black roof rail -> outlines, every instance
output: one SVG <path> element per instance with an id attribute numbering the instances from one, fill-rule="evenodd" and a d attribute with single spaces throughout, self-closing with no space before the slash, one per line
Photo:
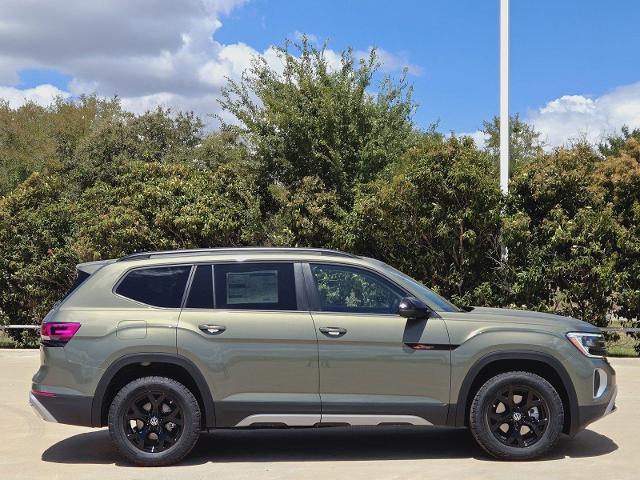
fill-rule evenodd
<path id="1" fill-rule="evenodd" d="M 148 259 L 155 257 L 167 257 L 192 256 L 214 254 L 230 254 L 253 253 L 290 253 L 313 254 L 328 256 L 337 256 L 342 257 L 357 258 L 356 255 L 336 250 L 317 248 L 274 247 L 221 247 L 217 248 L 186 249 L 178 250 L 171 250 L 147 252 L 137 252 L 121 257 L 116 261 L 124 261 Z"/>

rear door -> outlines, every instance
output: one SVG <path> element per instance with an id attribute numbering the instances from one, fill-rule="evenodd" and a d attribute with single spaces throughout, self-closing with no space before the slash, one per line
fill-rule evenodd
<path id="1" fill-rule="evenodd" d="M 311 315 L 305 307 L 300 265 L 290 262 L 235 262 L 210 265 L 198 265 L 191 280 L 189 293 L 180 317 L 178 331 L 178 353 L 193 361 L 205 375 L 214 399 L 217 425 L 225 427 L 263 424 L 312 425 L 320 421 L 320 408 L 317 339 Z"/>
<path id="2" fill-rule="evenodd" d="M 445 422 L 448 409 L 450 377 L 450 362 L 449 339 L 444 321 L 435 314 L 427 320 L 410 320 L 399 316 L 398 308 L 401 298 L 410 294 L 379 273 L 364 268 L 344 265 L 316 263 L 304 266 L 310 291 L 312 314 L 318 332 L 319 350 L 320 387 L 323 423 L 375 424 L 384 423 L 441 424 Z"/>

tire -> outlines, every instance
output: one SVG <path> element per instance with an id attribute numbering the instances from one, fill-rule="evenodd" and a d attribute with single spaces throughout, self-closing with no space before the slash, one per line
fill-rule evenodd
<path id="1" fill-rule="evenodd" d="M 533 373 L 521 371 L 501 373 L 490 379 L 479 389 L 474 398 L 470 409 L 469 426 L 473 436 L 479 445 L 489 454 L 499 459 L 508 460 L 528 460 L 544 455 L 557 443 L 564 421 L 564 412 L 562 400 L 555 389 L 547 380 Z"/>
<path id="2" fill-rule="evenodd" d="M 137 379 L 124 386 L 116 395 L 110 406 L 108 414 L 108 425 L 111 438 L 121 453 L 129 462 L 143 466 L 162 466 L 176 463 L 183 459 L 194 447 L 200 435 L 201 414 L 198 402 L 190 390 L 180 383 L 170 378 L 154 376 Z"/>

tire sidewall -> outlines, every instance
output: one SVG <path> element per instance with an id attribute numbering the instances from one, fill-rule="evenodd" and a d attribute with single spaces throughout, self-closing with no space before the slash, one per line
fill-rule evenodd
<path id="1" fill-rule="evenodd" d="M 128 384 L 116 395 L 109 410 L 108 420 L 110 433 L 117 446 L 127 459 L 141 465 L 164 465 L 176 462 L 185 456 L 192 449 L 199 434 L 200 412 L 193 409 L 193 404 L 186 394 L 192 395 L 188 389 L 179 383 L 169 379 L 149 377 L 136 380 Z M 134 398 L 150 391 L 160 391 L 168 393 L 183 411 L 183 429 L 176 443 L 165 451 L 156 453 L 146 452 L 135 447 L 127 437 L 122 417 L 126 414 L 130 401 Z"/>
<path id="2" fill-rule="evenodd" d="M 491 454 L 500 458 L 511 459 L 529 459 L 542 455 L 555 444 L 563 427 L 564 413 L 561 399 L 551 384 L 543 378 L 536 375 L 515 372 L 499 375 L 491 379 L 478 391 L 479 401 L 476 408 L 472 408 L 470 424 L 474 436 L 481 446 Z M 510 385 L 520 385 L 533 388 L 544 397 L 548 411 L 548 424 L 541 438 L 534 444 L 528 447 L 513 447 L 506 445 L 498 440 L 491 431 L 486 412 L 493 402 L 497 393 Z"/>

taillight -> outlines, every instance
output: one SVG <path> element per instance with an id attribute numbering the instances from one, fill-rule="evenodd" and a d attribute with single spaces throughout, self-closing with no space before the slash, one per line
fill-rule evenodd
<path id="1" fill-rule="evenodd" d="M 44 346 L 64 346 L 75 334 L 79 329 L 81 325 L 80 323 L 72 322 L 61 323 L 49 322 L 43 322 L 41 328 L 41 341 Z"/>

